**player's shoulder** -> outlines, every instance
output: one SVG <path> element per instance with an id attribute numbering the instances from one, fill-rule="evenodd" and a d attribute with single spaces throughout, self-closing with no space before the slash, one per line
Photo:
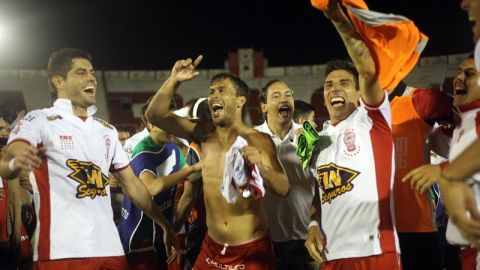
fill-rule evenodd
<path id="1" fill-rule="evenodd" d="M 102 119 L 97 117 L 93 117 L 93 120 L 100 125 L 106 128 L 111 130 L 116 131 L 115 127 L 106 121 Z"/>
<path id="2" fill-rule="evenodd" d="M 270 135 L 252 128 L 246 132 L 244 136 L 245 138 L 249 143 L 250 144 L 252 143 L 256 145 L 264 145 L 266 146 L 273 143 Z"/>
<path id="3" fill-rule="evenodd" d="M 33 110 L 27 113 L 21 120 L 23 122 L 39 122 L 52 121 L 63 118 L 60 115 L 56 114 L 55 111 L 50 108 L 42 108 L 44 109 L 39 109 Z"/>

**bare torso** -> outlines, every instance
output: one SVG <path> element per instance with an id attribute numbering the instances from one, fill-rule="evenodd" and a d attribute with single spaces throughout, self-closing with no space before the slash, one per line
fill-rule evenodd
<path id="1" fill-rule="evenodd" d="M 258 238 L 264 235 L 268 229 L 262 203 L 251 198 L 241 198 L 234 204 L 229 204 L 221 193 L 220 187 L 223 180 L 224 166 L 225 156 L 236 138 L 231 138 L 226 142 L 221 142 L 217 133 L 214 133 L 202 142 L 203 167 L 202 172 L 204 197 L 207 215 L 206 218 L 209 236 L 219 243 L 227 243 L 231 245 L 244 243 Z M 251 135 L 255 132 L 252 128 L 247 134 L 242 134 L 250 145 Z"/>

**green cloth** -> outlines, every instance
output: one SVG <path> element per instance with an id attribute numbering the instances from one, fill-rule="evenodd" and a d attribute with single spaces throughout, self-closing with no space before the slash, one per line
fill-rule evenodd
<path id="1" fill-rule="evenodd" d="M 312 156 L 313 152 L 316 147 L 321 151 L 327 147 L 331 144 L 331 140 L 329 136 L 320 136 L 309 122 L 305 121 L 303 124 L 303 133 L 299 136 L 296 150 L 297 154 L 300 158 L 302 164 L 302 168 L 305 169 L 309 166 Z"/>

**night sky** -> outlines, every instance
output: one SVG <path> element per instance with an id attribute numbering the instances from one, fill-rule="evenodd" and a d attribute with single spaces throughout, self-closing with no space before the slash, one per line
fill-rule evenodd
<path id="1" fill-rule="evenodd" d="M 325 62 L 333 57 L 345 57 L 346 51 L 331 23 L 321 13 L 310 6 L 309 0 L 294 0 L 284 1 L 262 0 L 225 1 L 215 0 L 159 0 L 143 1 L 71 0 L 53 1 L 31 0 L 0 0 L 0 24 L 8 33 L 0 39 L 0 68 L 45 68 L 48 57 L 52 51 L 65 47 L 76 47 L 92 52 L 95 69 L 170 69 L 176 59 L 195 56 L 200 53 L 205 56 L 200 68 L 222 68 L 229 52 L 241 47 L 252 47 L 259 51 L 263 51 L 271 66 L 316 64 Z M 366 0 L 372 10 L 400 14 L 413 19 L 422 31 L 429 36 L 430 40 L 423 55 L 429 56 L 468 52 L 473 48 L 471 30 L 466 13 L 459 8 L 459 0 Z"/>

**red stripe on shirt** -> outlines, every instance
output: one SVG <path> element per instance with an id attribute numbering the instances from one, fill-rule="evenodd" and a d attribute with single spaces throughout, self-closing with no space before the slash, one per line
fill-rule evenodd
<path id="1" fill-rule="evenodd" d="M 391 208 L 392 191 L 391 186 L 393 180 L 392 175 L 393 143 L 393 138 L 387 122 L 384 118 L 380 110 L 368 110 L 368 115 L 373 121 L 373 125 L 370 131 L 370 135 L 375 165 L 376 180 L 378 197 L 379 212 L 380 222 L 379 226 L 380 234 L 380 244 L 382 252 L 396 251 L 395 238 L 393 224 L 393 220 Z"/>
<path id="2" fill-rule="evenodd" d="M 112 173 L 117 173 L 121 171 L 122 171 L 128 167 L 129 167 L 129 164 L 126 164 L 128 165 L 118 168 L 114 168 L 113 164 L 112 166 L 111 166 L 109 171 Z"/>
<path id="3" fill-rule="evenodd" d="M 50 234 L 51 216 L 50 193 L 50 188 L 48 168 L 48 161 L 46 157 L 42 157 L 42 162 L 39 168 L 34 171 L 35 179 L 39 193 L 40 201 L 38 217 L 40 222 L 37 226 L 37 228 L 39 231 L 37 253 L 38 251 L 38 260 L 50 260 Z M 36 146 L 41 148 L 41 145 Z"/>

